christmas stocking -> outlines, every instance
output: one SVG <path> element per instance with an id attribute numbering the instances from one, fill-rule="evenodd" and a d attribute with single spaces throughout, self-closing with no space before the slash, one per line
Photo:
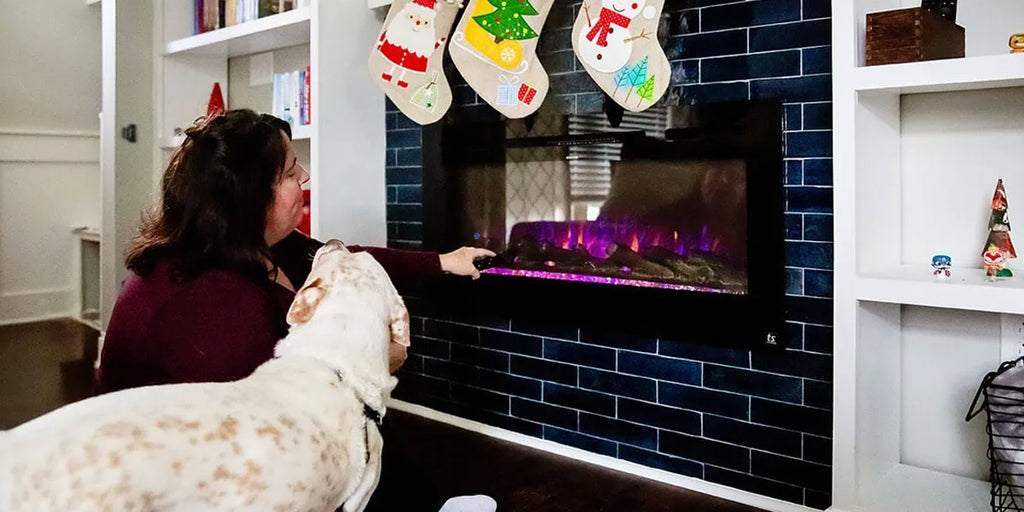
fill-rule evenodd
<path id="1" fill-rule="evenodd" d="M 502 114 L 510 118 L 522 118 L 536 111 L 543 102 L 549 87 L 548 75 L 536 57 L 536 46 L 545 21 L 555 0 L 470 0 L 452 39 L 449 52 L 456 66 L 467 82 L 481 97 Z"/>
<path id="2" fill-rule="evenodd" d="M 665 0 L 588 0 L 583 3 L 574 26 L 572 40 L 575 54 L 595 82 L 615 101 L 627 110 L 638 112 L 647 109 L 660 99 L 667 89 L 671 75 L 669 63 L 657 39 L 658 24 Z"/>
<path id="3" fill-rule="evenodd" d="M 428 124 L 437 121 L 446 113 L 452 102 L 452 93 L 442 70 L 442 57 L 447 36 L 461 5 L 461 0 L 394 0 L 369 60 L 369 68 L 372 79 L 378 83 L 396 106 L 409 118 L 420 124 Z"/>

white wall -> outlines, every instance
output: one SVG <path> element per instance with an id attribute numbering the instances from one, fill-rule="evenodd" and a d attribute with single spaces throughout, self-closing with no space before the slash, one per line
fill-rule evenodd
<path id="1" fill-rule="evenodd" d="M 901 178 L 902 209 L 901 214 L 902 242 L 901 263 L 928 265 L 935 254 L 950 254 L 955 266 L 980 268 L 984 243 L 987 238 L 992 196 L 998 179 L 1002 177 L 1007 194 L 1012 237 L 1019 248 L 1024 241 L 1024 225 L 1017 222 L 1024 217 L 1024 170 L 1020 167 L 1024 152 L 1024 89 L 1012 88 L 953 93 L 924 94 L 904 96 L 902 103 L 901 143 L 902 147 Z M 1022 267 L 1019 259 L 1007 264 L 1014 270 Z"/>
<path id="2" fill-rule="evenodd" d="M 84 0 L 47 0 L 40 2 L 0 0 L 0 79 L 0 258 L 0 324 L 72 314 L 78 305 L 78 284 L 77 239 L 71 234 L 72 227 L 84 225 L 99 226 L 100 216 L 98 113 L 100 109 L 100 6 L 86 6 Z"/>
<path id="3" fill-rule="evenodd" d="M 100 9 L 98 5 L 88 6 L 84 0 L 44 0 L 40 1 L 0 0 L 0 82 L 0 128 L 24 130 L 76 130 L 97 131 L 101 97 L 100 68 Z"/>

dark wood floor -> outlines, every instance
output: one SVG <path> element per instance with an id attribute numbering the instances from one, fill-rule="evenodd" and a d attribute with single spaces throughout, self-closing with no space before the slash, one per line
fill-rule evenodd
<path id="1" fill-rule="evenodd" d="M 758 512 L 756 509 L 492 438 L 412 415 L 393 410 L 388 413 L 390 439 L 401 448 L 401 458 L 411 467 L 403 478 L 392 478 L 378 489 L 378 493 L 401 493 L 404 488 L 427 487 L 440 498 L 465 494 L 487 494 L 497 499 L 499 512 L 606 512 L 617 511 Z M 95 357 L 97 332 L 69 319 L 0 327 L 0 429 L 9 428 L 65 404 L 87 397 L 91 389 L 92 362 Z M 399 510 L 377 502 L 376 510 Z M 418 508 L 402 506 L 403 512 Z"/>

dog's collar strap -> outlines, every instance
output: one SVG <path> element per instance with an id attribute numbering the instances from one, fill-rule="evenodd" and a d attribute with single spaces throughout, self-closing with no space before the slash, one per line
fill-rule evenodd
<path id="1" fill-rule="evenodd" d="M 364 402 L 363 401 L 364 408 L 363 412 L 367 419 L 371 420 L 376 425 L 379 427 L 382 425 L 382 419 L 383 415 L 381 412 L 374 409 Z M 344 378 L 342 372 L 336 369 L 335 373 L 339 381 L 340 382 L 344 383 Z"/>
<path id="2" fill-rule="evenodd" d="M 380 413 L 369 406 L 364 404 L 364 415 L 369 419 L 375 423 L 379 428 L 382 423 L 382 418 Z"/>

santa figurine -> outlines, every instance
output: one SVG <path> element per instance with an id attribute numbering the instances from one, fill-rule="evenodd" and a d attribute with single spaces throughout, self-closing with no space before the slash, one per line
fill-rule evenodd
<path id="1" fill-rule="evenodd" d="M 1002 277 L 1005 271 L 1004 266 L 1005 259 L 999 249 L 996 245 L 990 245 L 983 254 L 983 266 L 986 272 L 986 276 L 989 278 Z"/>
<path id="2" fill-rule="evenodd" d="M 446 37 L 437 38 L 435 32 L 436 0 L 414 0 L 404 6 L 392 22 L 381 34 L 377 48 L 381 55 L 393 64 L 391 69 L 381 75 L 382 80 L 391 82 L 397 69 L 402 68 L 397 77 L 397 86 L 406 89 L 410 84 L 404 79 L 407 72 L 422 74 L 426 72 L 429 56 L 446 41 Z"/>

